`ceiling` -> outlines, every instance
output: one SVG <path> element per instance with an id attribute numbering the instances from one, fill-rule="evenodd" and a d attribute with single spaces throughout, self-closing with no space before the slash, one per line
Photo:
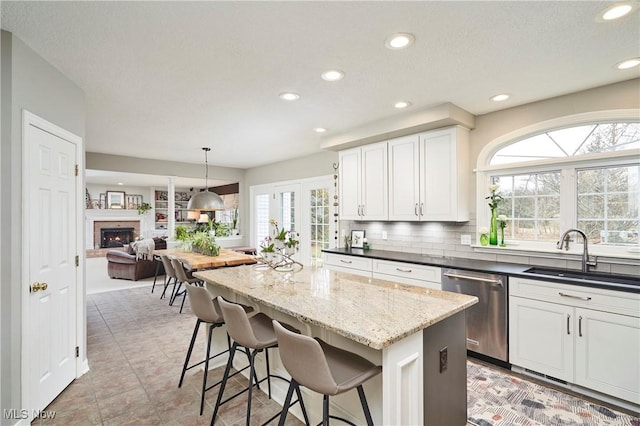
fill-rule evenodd
<path id="1" fill-rule="evenodd" d="M 640 54 L 640 16 L 636 0 L 634 13 L 616 21 L 602 23 L 597 16 L 613 2 L 593 1 L 557 1 L 281 2 L 95 2 L 21 2 L 1 1 L 2 25 L 82 88 L 86 96 L 86 151 L 203 164 L 201 146 L 211 146 L 210 165 L 247 168 L 319 152 L 322 142 L 377 121 L 398 118 L 450 102 L 476 115 L 637 77 L 639 69 L 617 70 L 613 64 Z M 416 42 L 407 50 L 386 49 L 385 38 L 396 32 L 413 33 Z M 324 82 L 319 74 L 333 67 L 346 72 L 343 81 Z M 282 101 L 277 95 L 290 90 L 302 95 L 298 101 Z M 490 96 L 508 92 L 512 97 L 500 103 L 490 101 Z M 407 99 L 413 105 L 403 110 L 393 109 L 394 102 Z M 316 127 L 328 128 L 324 135 L 313 132 Z"/>
<path id="2" fill-rule="evenodd" d="M 107 186 L 114 186 L 114 190 L 118 187 L 113 185 L 143 187 L 156 187 L 160 188 L 169 186 L 169 176 L 152 175 L 136 173 L 129 173 L 87 169 L 85 172 L 85 180 L 87 183 Z M 172 177 L 175 188 L 194 188 L 201 189 L 206 186 L 210 188 L 212 187 L 234 183 L 228 181 L 213 179 L 208 179 L 205 186 L 205 179 L 178 177 Z"/>

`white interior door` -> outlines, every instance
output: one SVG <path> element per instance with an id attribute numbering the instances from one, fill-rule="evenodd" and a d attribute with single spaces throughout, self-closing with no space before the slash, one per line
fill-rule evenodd
<path id="1" fill-rule="evenodd" d="M 76 318 L 77 276 L 76 270 L 77 238 L 77 207 L 76 144 L 52 133 L 50 129 L 45 130 L 26 119 L 23 127 L 25 194 L 23 203 L 24 233 L 24 244 L 26 280 L 23 293 L 26 297 L 23 338 L 23 369 L 28 388 L 27 402 L 33 410 L 44 409 L 76 376 Z"/>

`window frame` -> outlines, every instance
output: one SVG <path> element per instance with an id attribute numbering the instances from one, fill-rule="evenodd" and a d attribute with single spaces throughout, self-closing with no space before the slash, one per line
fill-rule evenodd
<path id="1" fill-rule="evenodd" d="M 531 136 L 545 132 L 582 125 L 612 122 L 639 122 L 640 111 L 635 109 L 608 112 L 579 114 L 546 121 L 509 133 L 490 142 L 479 153 L 475 171 L 476 176 L 476 242 L 475 249 L 481 251 L 522 251 L 534 253 L 551 253 L 558 254 L 555 244 L 548 241 L 507 241 L 507 248 L 489 246 L 481 247 L 479 243 L 479 229 L 488 226 L 490 215 L 489 207 L 485 208 L 491 177 L 559 171 L 561 175 L 560 191 L 562 199 L 573 199 L 573 203 L 562 202 L 560 206 L 560 229 L 564 230 L 577 227 L 577 170 L 598 167 L 608 167 L 640 165 L 640 149 L 588 154 L 572 157 L 562 157 L 545 160 L 535 160 L 508 164 L 490 165 L 490 160 L 496 152 L 506 146 Z M 637 246 L 590 245 L 590 252 L 595 255 L 638 259 L 640 251 Z M 568 253 L 582 253 L 582 246 L 575 244 Z"/>

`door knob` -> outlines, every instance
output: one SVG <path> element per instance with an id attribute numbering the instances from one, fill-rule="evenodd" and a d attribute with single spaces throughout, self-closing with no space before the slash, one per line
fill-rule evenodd
<path id="1" fill-rule="evenodd" d="M 44 291 L 45 290 L 48 288 L 48 284 L 46 283 L 42 283 L 34 282 L 30 287 L 30 292 L 36 292 L 40 290 Z"/>

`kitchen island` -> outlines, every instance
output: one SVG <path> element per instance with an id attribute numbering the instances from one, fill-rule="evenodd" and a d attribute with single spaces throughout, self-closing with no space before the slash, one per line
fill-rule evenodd
<path id="1" fill-rule="evenodd" d="M 299 328 L 303 333 L 321 338 L 329 343 L 356 352 L 383 367 L 382 377 L 375 378 L 365 385 L 374 422 L 383 425 L 435 424 L 466 424 L 466 356 L 465 309 L 478 302 L 476 297 L 398 284 L 393 282 L 366 278 L 321 268 L 308 267 L 298 272 L 278 272 L 262 266 L 242 266 L 197 272 L 195 276 L 204 280 L 212 295 L 221 295 L 232 300 L 250 304 L 273 318 Z M 357 396 L 350 392 L 333 399 L 333 409 L 358 424 L 362 424 L 363 419 Z M 321 398 L 307 390 L 305 398 L 319 398 L 306 404 L 313 422 L 320 416 Z M 286 389 L 286 382 L 275 386 L 274 399 L 282 403 Z M 280 374 L 286 374 L 277 357 L 272 357 L 272 367 Z M 224 335 L 213 343 L 224 347 Z"/>

